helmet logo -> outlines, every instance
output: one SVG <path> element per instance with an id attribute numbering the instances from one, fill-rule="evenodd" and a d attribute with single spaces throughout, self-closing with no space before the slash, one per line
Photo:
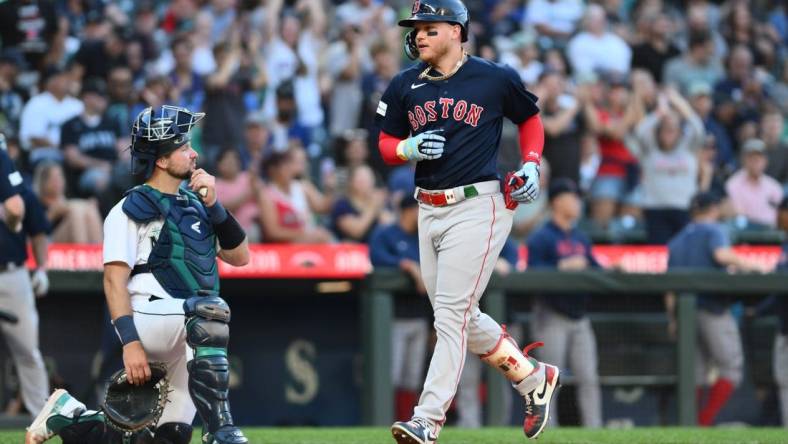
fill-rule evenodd
<path id="1" fill-rule="evenodd" d="M 173 124 L 173 120 L 164 118 L 155 121 L 149 126 L 149 130 L 151 134 L 156 140 L 160 140 L 165 139 L 167 134 L 170 129 L 171 125 Z"/>
<path id="2" fill-rule="evenodd" d="M 413 15 L 417 14 L 420 8 L 420 0 L 416 0 L 413 5 L 411 14 Z"/>

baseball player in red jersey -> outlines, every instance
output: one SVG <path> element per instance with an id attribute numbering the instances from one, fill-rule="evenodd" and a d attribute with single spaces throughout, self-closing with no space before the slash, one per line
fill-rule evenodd
<path id="1" fill-rule="evenodd" d="M 535 96 L 527 92 L 514 69 L 465 54 L 462 44 L 467 38 L 469 20 L 467 9 L 460 0 L 416 0 L 411 17 L 398 23 L 414 29 L 406 37 L 405 51 L 412 58 L 421 59 L 419 63 L 399 73 L 391 82 L 380 101 L 376 117 L 380 125 L 379 148 L 385 161 L 394 165 L 416 160 L 416 197 L 419 202 L 419 242 L 421 271 L 434 312 L 437 341 L 419 403 L 410 421 L 393 423 L 392 435 L 399 444 L 430 444 L 436 442 L 446 419 L 446 411 L 455 395 L 467 351 L 479 355 L 482 360 L 498 369 L 525 399 L 524 433 L 529 438 L 537 438 L 547 423 L 551 398 L 559 384 L 559 368 L 530 358 L 526 352 L 542 343 L 531 344 L 522 351 L 499 324 L 479 310 L 479 300 L 492 274 L 496 260 L 512 227 L 512 210 L 518 202 L 532 202 L 539 195 L 539 167 L 544 135 Z M 524 166 L 505 182 L 504 194 L 495 168 L 504 116 L 518 125 Z"/>

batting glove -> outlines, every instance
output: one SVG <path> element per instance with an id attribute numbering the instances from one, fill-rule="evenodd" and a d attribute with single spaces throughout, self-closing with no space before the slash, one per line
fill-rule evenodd
<path id="1" fill-rule="evenodd" d="M 511 193 L 511 198 L 518 202 L 529 203 L 534 201 L 539 196 L 540 190 L 540 179 L 539 165 L 533 162 L 526 162 L 520 170 L 514 173 L 518 177 L 522 179 L 524 183 L 521 187 L 514 189 Z"/>
<path id="2" fill-rule="evenodd" d="M 49 280 L 46 271 L 40 268 L 34 271 L 31 278 L 31 283 L 35 297 L 39 297 L 44 296 L 48 292 L 49 286 Z"/>
<path id="3" fill-rule="evenodd" d="M 444 130 L 438 129 L 424 132 L 417 135 L 401 141 L 397 147 L 397 155 L 400 159 L 404 160 L 413 161 L 432 160 L 440 158 L 443 154 L 446 138 L 438 133 Z"/>

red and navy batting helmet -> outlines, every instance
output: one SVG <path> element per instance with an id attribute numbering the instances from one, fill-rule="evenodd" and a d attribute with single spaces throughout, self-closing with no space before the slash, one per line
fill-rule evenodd
<path id="1" fill-rule="evenodd" d="M 398 24 L 403 27 L 414 27 L 415 22 L 445 22 L 460 25 L 462 29 L 462 42 L 468 41 L 469 12 L 464 4 L 461 0 L 416 0 L 413 5 L 410 17 L 399 21 Z"/>

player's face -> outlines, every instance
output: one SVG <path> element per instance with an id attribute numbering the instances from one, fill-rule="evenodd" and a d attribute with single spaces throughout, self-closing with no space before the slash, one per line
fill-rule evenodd
<path id="1" fill-rule="evenodd" d="M 554 198 L 553 203 L 553 209 L 555 212 L 560 214 L 567 219 L 574 221 L 579 218 L 581 211 L 581 206 L 579 197 L 575 193 L 565 192 Z"/>
<path id="2" fill-rule="evenodd" d="M 668 116 L 664 118 L 659 127 L 658 136 L 660 148 L 664 150 L 672 150 L 676 145 L 681 134 L 680 122 L 678 120 L 675 116 Z"/>
<path id="3" fill-rule="evenodd" d="M 402 209 L 400 215 L 400 225 L 406 232 L 413 233 L 417 232 L 418 228 L 418 206 L 415 206 Z"/>
<path id="4" fill-rule="evenodd" d="M 761 176 L 764 172 L 766 168 L 767 164 L 767 158 L 763 153 L 755 152 L 744 154 L 744 169 L 751 175 L 757 177 Z"/>
<path id="5" fill-rule="evenodd" d="M 191 146 L 189 142 L 174 151 L 165 158 L 165 169 L 170 176 L 184 180 L 189 179 L 196 168 L 196 163 L 198 155 Z"/>
<path id="6" fill-rule="evenodd" d="M 455 40 L 461 42 L 461 26 L 443 22 L 416 22 L 414 26 L 416 30 L 416 41 L 419 51 L 419 58 L 423 61 L 432 64 L 437 63 L 444 55 L 448 53 Z"/>

